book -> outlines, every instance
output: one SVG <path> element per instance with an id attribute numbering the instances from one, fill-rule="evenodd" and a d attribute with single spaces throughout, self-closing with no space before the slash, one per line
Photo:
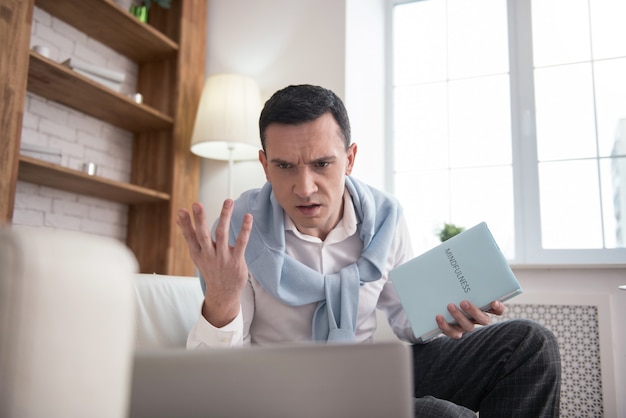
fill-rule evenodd
<path id="1" fill-rule="evenodd" d="M 100 77 L 91 73 L 78 69 L 74 69 L 74 71 L 84 76 L 105 86 L 117 92 L 120 92 L 122 84 L 118 82 L 115 82 L 105 78 Z"/>
<path id="2" fill-rule="evenodd" d="M 62 64 L 74 70 L 80 70 L 84 72 L 92 74 L 101 78 L 107 79 L 113 82 L 119 83 L 123 83 L 125 79 L 126 75 L 124 73 L 94 65 L 75 58 L 70 58 L 63 62 Z"/>
<path id="3" fill-rule="evenodd" d="M 454 319 L 447 309 L 448 304 L 453 303 L 458 306 L 462 300 L 468 300 L 485 312 L 490 309 L 491 302 L 498 300 L 503 302 L 522 293 L 522 289 L 486 224 L 483 222 L 453 237 L 424 253 L 391 270 L 390 279 L 395 288 L 416 337 L 425 342 L 440 335 L 441 331 L 435 320 L 436 315 L 442 314 L 447 322 L 454 323 Z"/>

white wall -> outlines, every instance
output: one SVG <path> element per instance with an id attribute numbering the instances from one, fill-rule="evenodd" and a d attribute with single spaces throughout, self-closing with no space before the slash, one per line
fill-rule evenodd
<path id="1" fill-rule="evenodd" d="M 334 91 L 346 102 L 345 71 L 346 41 L 345 37 L 346 5 L 344 0 L 254 0 L 209 0 L 207 75 L 225 72 L 241 73 L 252 77 L 259 83 L 263 101 L 267 100 L 275 91 L 290 84 L 304 83 L 321 85 Z M 217 217 L 222 203 L 227 196 L 227 163 L 203 159 L 200 186 L 200 200 L 205 206 L 210 219 Z M 259 162 L 236 162 L 233 189 L 233 197 L 252 187 L 259 187 L 266 181 Z"/>
<path id="2" fill-rule="evenodd" d="M 346 41 L 346 68 L 345 72 L 346 96 L 346 106 L 350 114 L 353 142 L 358 145 L 357 160 L 353 175 L 377 188 L 385 189 L 385 178 L 384 163 L 391 149 L 386 139 L 385 120 L 385 72 L 386 66 L 385 47 L 384 0 L 347 0 L 345 33 Z"/>

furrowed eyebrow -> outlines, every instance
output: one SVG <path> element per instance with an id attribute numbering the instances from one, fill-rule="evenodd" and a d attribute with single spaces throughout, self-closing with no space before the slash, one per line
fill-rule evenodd
<path id="1" fill-rule="evenodd" d="M 282 164 L 291 165 L 293 164 L 289 162 L 281 159 L 276 158 L 269 161 L 273 164 L 281 165 Z"/>
<path id="2" fill-rule="evenodd" d="M 333 155 L 329 156 L 325 156 L 317 158 L 306 163 L 307 164 L 314 164 L 322 162 L 331 162 L 337 160 L 337 157 Z M 274 158 L 269 161 L 273 164 L 279 164 L 294 165 L 294 163 L 278 158 Z"/>
<path id="3" fill-rule="evenodd" d="M 314 164 L 322 162 L 331 162 L 336 160 L 338 158 L 335 156 L 327 156 L 325 157 L 321 157 L 314 160 L 310 162 L 310 164 Z"/>

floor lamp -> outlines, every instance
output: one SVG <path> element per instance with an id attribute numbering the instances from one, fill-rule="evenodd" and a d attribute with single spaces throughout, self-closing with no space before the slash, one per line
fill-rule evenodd
<path id="1" fill-rule="evenodd" d="M 248 161 L 258 159 L 258 152 L 260 148 L 260 140 L 258 128 L 258 119 L 261 108 L 260 92 L 257 83 L 251 78 L 237 74 L 218 74 L 206 78 L 197 112 L 191 140 L 191 151 L 195 154 L 202 157 L 217 160 L 228 161 L 228 197 L 233 197 L 233 169 L 235 161 Z"/>

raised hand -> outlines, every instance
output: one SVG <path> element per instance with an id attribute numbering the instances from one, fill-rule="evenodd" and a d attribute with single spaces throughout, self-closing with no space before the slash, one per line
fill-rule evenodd
<path id="1" fill-rule="evenodd" d="M 229 228 L 234 202 L 230 199 L 226 199 L 223 205 L 215 232 L 215 240 L 213 240 L 207 222 L 203 206 L 199 203 L 192 204 L 193 220 L 190 213 L 185 209 L 179 209 L 177 223 L 181 230 L 186 241 L 191 258 L 203 277 L 206 287 L 205 299 L 202 310 L 202 314 L 209 323 L 216 327 L 221 327 L 231 322 L 239 313 L 240 296 L 248 277 L 248 270 L 244 256 L 253 222 L 252 215 L 246 213 L 239 234 L 234 246 L 229 245 Z"/>

